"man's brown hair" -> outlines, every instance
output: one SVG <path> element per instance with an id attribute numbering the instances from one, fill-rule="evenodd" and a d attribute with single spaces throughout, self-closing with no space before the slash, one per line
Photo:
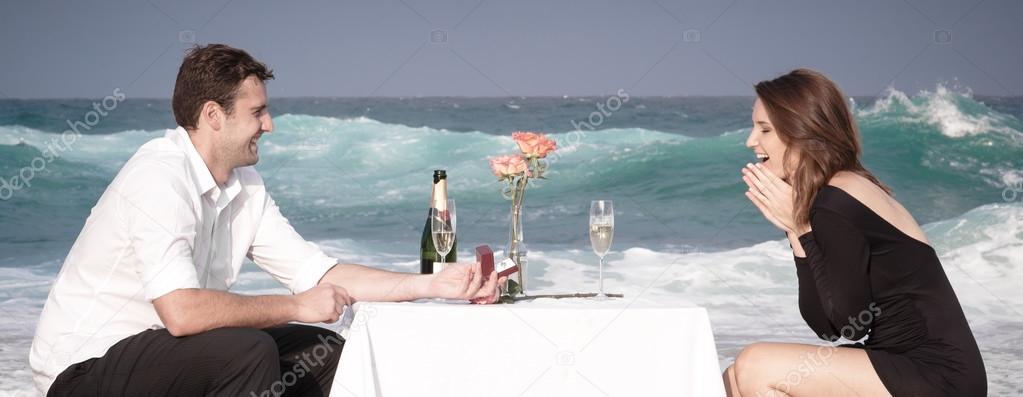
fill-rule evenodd
<path id="1" fill-rule="evenodd" d="M 189 130 L 197 128 L 198 120 L 202 106 L 208 101 L 213 101 L 222 106 L 229 115 L 232 111 L 236 95 L 242 82 L 250 75 L 255 76 L 262 81 L 274 79 L 273 72 L 264 64 L 256 60 L 243 50 L 220 44 L 210 44 L 203 46 L 195 46 L 187 52 L 178 72 L 172 100 L 172 108 L 177 124 Z"/>

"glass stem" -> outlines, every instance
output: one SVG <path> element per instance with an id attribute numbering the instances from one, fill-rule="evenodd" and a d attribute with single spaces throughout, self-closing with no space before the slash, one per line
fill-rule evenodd
<path id="1" fill-rule="evenodd" d="M 599 296 L 603 296 L 604 294 L 603 283 L 603 274 L 604 256 L 600 256 L 599 259 Z"/>

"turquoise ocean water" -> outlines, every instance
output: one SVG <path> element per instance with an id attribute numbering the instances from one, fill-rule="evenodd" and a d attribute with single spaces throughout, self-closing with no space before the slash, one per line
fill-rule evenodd
<path id="1" fill-rule="evenodd" d="M 560 145 L 547 178 L 527 192 L 525 231 L 530 250 L 529 284 L 540 290 L 567 292 L 595 288 L 596 268 L 585 230 L 590 199 L 615 199 L 617 226 L 607 275 L 609 288 L 657 299 L 684 299 L 710 308 L 723 365 L 731 361 L 742 344 L 767 339 L 815 342 L 795 306 L 794 270 L 781 236 L 745 199 L 739 169 L 755 157 L 743 145 L 749 130 L 751 98 L 629 98 L 611 111 L 607 97 L 563 98 L 420 98 L 270 99 L 276 129 L 261 140 L 259 169 L 284 213 L 304 236 L 342 259 L 398 270 L 415 270 L 433 168 L 447 169 L 450 195 L 458 201 L 460 247 L 467 258 L 471 247 L 485 242 L 499 249 L 507 237 L 508 204 L 487 167 L 487 157 L 515 152 L 509 133 L 517 129 L 548 132 Z M 1018 288 L 1023 272 L 1023 98 L 984 98 L 940 85 L 933 90 L 909 95 L 893 89 L 876 98 L 850 98 L 864 139 L 864 163 L 881 178 L 926 229 L 966 309 L 986 358 L 992 395 L 1023 394 L 1023 384 L 1009 376 L 1023 369 L 1023 295 Z M 31 390 L 26 353 L 50 283 L 99 195 L 138 146 L 174 126 L 168 100 L 137 99 L 128 97 L 70 143 L 58 143 L 69 121 L 82 121 L 92 109 L 93 100 L 0 101 L 0 178 L 22 180 L 22 186 L 0 191 L 0 309 L 5 318 L 0 327 L 0 394 Z M 272 281 L 250 265 L 236 289 L 243 292 L 279 291 Z"/>

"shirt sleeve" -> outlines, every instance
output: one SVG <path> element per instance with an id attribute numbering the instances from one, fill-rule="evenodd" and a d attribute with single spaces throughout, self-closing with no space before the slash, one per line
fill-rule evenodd
<path id="1" fill-rule="evenodd" d="M 113 193 L 118 195 L 119 212 L 127 227 L 131 246 L 138 260 L 137 272 L 142 280 L 145 299 L 151 301 L 177 289 L 200 288 L 192 253 L 195 236 L 196 216 L 188 196 L 188 191 L 183 182 L 165 169 L 163 164 L 141 166 L 113 189 Z"/>
<path id="2" fill-rule="evenodd" d="M 870 253 L 870 247 L 862 232 L 847 221 L 843 216 L 830 210 L 818 208 L 811 215 L 812 231 L 800 236 L 799 240 L 806 253 L 806 266 L 801 274 L 797 263 L 797 271 L 800 281 L 800 307 L 802 312 L 806 303 L 804 318 L 809 314 L 808 324 L 817 332 L 826 330 L 820 318 L 820 311 L 830 323 L 831 334 L 825 334 L 826 339 L 835 339 L 839 336 L 852 340 L 859 340 L 867 334 L 870 328 L 851 324 L 863 310 L 868 310 L 872 295 L 868 272 Z M 811 300 L 815 290 L 820 306 L 819 312 Z M 839 335 L 835 335 L 834 331 L 840 331 Z"/>
<path id="3" fill-rule="evenodd" d="M 248 252 L 248 257 L 282 284 L 296 294 L 303 292 L 315 286 L 326 272 L 337 264 L 337 259 L 327 256 L 314 244 L 306 241 L 297 233 L 280 211 L 274 200 L 267 194 L 262 216 L 253 241 Z"/>

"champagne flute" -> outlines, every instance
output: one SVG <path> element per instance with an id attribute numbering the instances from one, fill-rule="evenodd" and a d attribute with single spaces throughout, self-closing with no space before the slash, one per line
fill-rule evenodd
<path id="1" fill-rule="evenodd" d="M 444 267 L 446 257 L 452 248 L 455 240 L 456 232 L 456 219 L 455 203 L 454 199 L 449 199 L 439 202 L 443 207 L 436 208 L 431 220 L 432 239 L 438 256 L 438 262 L 435 263 L 434 273 L 440 272 Z"/>
<path id="2" fill-rule="evenodd" d="M 589 222 L 589 234 L 592 249 L 599 258 L 599 292 L 595 298 L 600 299 L 607 299 L 603 287 L 603 271 L 604 259 L 612 243 L 614 227 L 614 219 L 613 202 L 610 200 L 596 200 L 591 202 Z"/>

